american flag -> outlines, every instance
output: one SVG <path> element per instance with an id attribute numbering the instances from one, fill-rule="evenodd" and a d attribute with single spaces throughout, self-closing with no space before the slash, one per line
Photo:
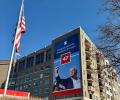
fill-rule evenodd
<path id="1" fill-rule="evenodd" d="M 13 66 L 13 61 L 15 65 L 14 58 L 14 57 L 17 53 L 18 55 L 20 45 L 20 41 L 22 33 L 26 32 L 25 31 L 25 23 L 24 10 L 24 0 L 22 0 L 22 3 L 19 16 L 19 20 L 18 21 L 16 30 L 14 39 L 13 43 L 14 41 L 13 46 L 13 47 L 10 60 L 9 67 L 6 80 L 4 89 L 4 93 L 3 96 L 6 96 L 7 89 L 10 75 L 12 66 Z M 16 54 L 15 52 L 16 49 Z"/>
<path id="2" fill-rule="evenodd" d="M 15 44 L 16 51 L 18 54 L 20 46 L 20 41 L 22 33 L 24 33 L 26 29 L 25 22 L 24 11 L 23 4 L 21 8 L 21 13 L 19 18 L 17 28 L 16 35 L 15 39 L 16 37 L 15 41 L 16 39 Z"/>

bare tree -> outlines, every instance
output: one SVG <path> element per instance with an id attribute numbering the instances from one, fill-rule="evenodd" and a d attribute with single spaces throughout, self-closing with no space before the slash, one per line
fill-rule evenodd
<path id="1" fill-rule="evenodd" d="M 117 69 L 117 73 L 120 73 L 120 0 L 101 0 L 103 5 L 103 9 L 102 7 L 101 11 L 106 13 L 107 14 L 107 18 L 105 24 L 104 22 L 102 26 L 101 24 L 98 28 L 98 30 L 100 34 L 98 46 L 99 49 L 102 50 L 103 53 L 105 57 L 109 59 L 110 63 L 114 66 L 115 66 L 115 69 Z"/>

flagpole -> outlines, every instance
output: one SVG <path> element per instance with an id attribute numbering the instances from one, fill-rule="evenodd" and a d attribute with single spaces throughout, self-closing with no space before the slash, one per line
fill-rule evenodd
<path id="1" fill-rule="evenodd" d="M 13 46 L 12 50 L 12 54 L 11 54 L 9 66 L 7 74 L 7 78 L 5 83 L 4 92 L 3 96 L 6 96 L 7 89 L 10 75 L 11 70 L 14 56 L 15 50 L 15 46 L 16 38 L 16 34 L 18 30 L 18 26 L 17 24 L 17 29 L 15 35 Z M 19 20 L 20 21 L 20 17 L 22 13 L 24 0 L 22 0 L 22 4 L 20 9 Z M 17 23 L 18 25 L 19 23 L 20 22 Z"/>

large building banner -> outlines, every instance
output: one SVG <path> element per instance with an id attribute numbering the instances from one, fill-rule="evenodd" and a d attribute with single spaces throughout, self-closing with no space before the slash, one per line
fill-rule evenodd
<path id="1" fill-rule="evenodd" d="M 80 68 L 80 59 L 79 48 L 80 50 L 79 41 L 79 35 L 80 34 L 76 33 L 61 40 L 56 43 L 55 42 L 54 49 L 54 63 L 53 80 L 53 95 L 56 96 L 60 96 L 74 94 L 80 94 L 81 92 L 81 85 Z"/>

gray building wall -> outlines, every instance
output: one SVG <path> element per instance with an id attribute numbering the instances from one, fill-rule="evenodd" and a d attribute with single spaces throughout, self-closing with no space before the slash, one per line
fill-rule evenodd
<path id="1" fill-rule="evenodd" d="M 9 63 L 9 61 L 7 60 L 0 60 L 0 88 L 4 82 L 5 82 L 7 74 Z"/>

